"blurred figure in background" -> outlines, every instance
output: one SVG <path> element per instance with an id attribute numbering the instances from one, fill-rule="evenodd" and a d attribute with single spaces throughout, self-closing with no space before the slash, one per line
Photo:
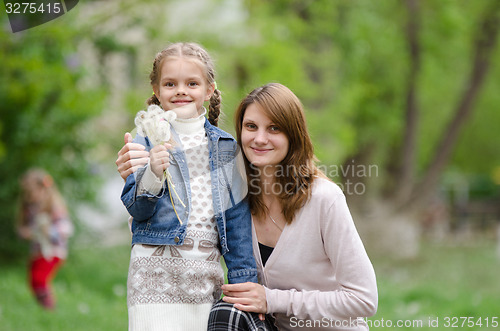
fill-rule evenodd
<path id="1" fill-rule="evenodd" d="M 54 296 L 51 286 L 51 282 L 57 270 L 67 256 L 67 248 L 68 238 L 73 234 L 73 227 L 69 218 L 65 202 L 58 190 L 51 176 L 42 169 L 31 169 L 25 173 L 20 182 L 21 190 L 20 208 L 17 226 L 17 231 L 20 237 L 31 242 L 29 269 L 29 275 L 30 285 L 39 304 L 46 309 L 52 309 L 56 306 Z"/>

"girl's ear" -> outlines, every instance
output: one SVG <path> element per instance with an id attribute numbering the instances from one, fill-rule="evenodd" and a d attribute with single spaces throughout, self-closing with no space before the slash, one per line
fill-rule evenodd
<path id="1" fill-rule="evenodd" d="M 208 85 L 207 94 L 205 100 L 205 101 L 209 101 L 215 90 L 215 83 L 213 83 Z"/>
<path id="2" fill-rule="evenodd" d="M 158 86 L 153 86 L 153 91 L 157 98 L 159 97 L 159 90 Z"/>

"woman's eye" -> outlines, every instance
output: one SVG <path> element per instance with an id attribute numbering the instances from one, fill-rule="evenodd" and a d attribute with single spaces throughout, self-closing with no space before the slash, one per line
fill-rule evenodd
<path id="1" fill-rule="evenodd" d="M 250 123 L 246 123 L 248 124 L 245 124 L 245 127 L 249 130 L 255 130 L 257 128 L 255 124 Z"/>
<path id="2" fill-rule="evenodd" d="M 270 129 L 271 132 L 280 132 L 280 128 L 277 126 L 271 126 Z"/>

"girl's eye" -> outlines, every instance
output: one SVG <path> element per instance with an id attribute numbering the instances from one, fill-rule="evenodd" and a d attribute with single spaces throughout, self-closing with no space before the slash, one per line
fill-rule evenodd
<path id="1" fill-rule="evenodd" d="M 168 87 L 173 87 L 174 85 L 174 83 L 170 82 L 165 83 L 165 86 Z"/>
<path id="2" fill-rule="evenodd" d="M 196 82 L 190 82 L 189 85 L 190 87 L 194 87 L 198 86 L 198 83 Z"/>

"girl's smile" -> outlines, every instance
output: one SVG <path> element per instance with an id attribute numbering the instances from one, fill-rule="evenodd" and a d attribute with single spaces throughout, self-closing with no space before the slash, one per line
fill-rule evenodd
<path id="1" fill-rule="evenodd" d="M 182 106 L 188 104 L 192 102 L 191 100 L 187 100 L 181 99 L 183 100 L 173 100 L 172 103 L 176 105 Z"/>

